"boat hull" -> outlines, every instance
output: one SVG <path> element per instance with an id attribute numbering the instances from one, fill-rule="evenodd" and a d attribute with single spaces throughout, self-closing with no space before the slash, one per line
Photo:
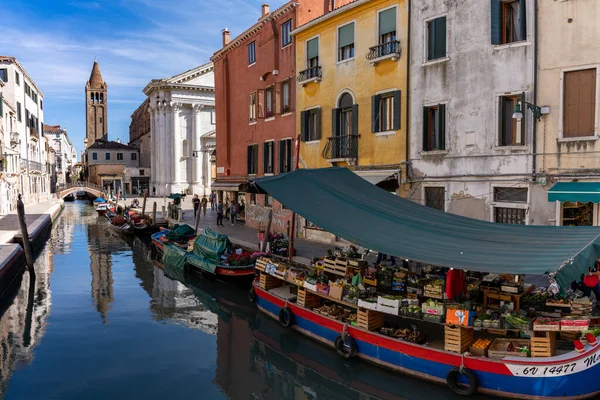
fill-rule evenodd
<path id="1" fill-rule="evenodd" d="M 506 397 L 530 399 L 581 399 L 594 397 L 600 393 L 600 384 L 597 379 L 600 368 L 600 346 L 592 347 L 588 345 L 585 352 L 580 355 L 574 351 L 563 356 L 548 358 L 527 358 L 523 360 L 508 358 L 497 360 L 475 357 L 464 357 L 464 365 L 475 374 L 479 382 L 479 392 Z M 348 326 L 347 330 L 356 342 L 358 357 L 387 368 L 433 382 L 446 384 L 446 377 L 451 370 L 461 366 L 463 359 L 460 355 L 390 338 L 379 334 Z M 304 334 L 333 347 L 336 339 L 344 329 L 344 324 L 293 304 L 262 289 L 255 280 L 254 287 L 258 309 L 277 319 L 280 311 L 286 304 L 294 316 L 293 328 Z"/>

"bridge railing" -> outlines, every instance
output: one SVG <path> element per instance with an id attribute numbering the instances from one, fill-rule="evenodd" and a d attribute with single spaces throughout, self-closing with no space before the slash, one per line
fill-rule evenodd
<path id="1" fill-rule="evenodd" d="M 57 192 L 61 192 L 68 189 L 75 188 L 81 188 L 82 190 L 86 188 L 91 189 L 98 190 L 96 191 L 103 192 L 102 187 L 93 183 L 84 181 L 75 181 L 77 182 L 72 182 L 64 185 L 58 186 L 56 189 Z"/>

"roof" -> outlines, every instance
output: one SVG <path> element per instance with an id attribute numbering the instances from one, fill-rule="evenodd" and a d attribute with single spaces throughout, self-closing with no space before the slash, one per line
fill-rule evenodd
<path id="1" fill-rule="evenodd" d="M 291 35 L 295 35 L 326 20 L 353 8 L 368 2 L 372 0 L 354 0 L 333 10 L 321 15 L 310 21 L 298 27 L 291 32 Z"/>
<path id="2" fill-rule="evenodd" d="M 217 60 L 230 50 L 238 46 L 244 42 L 244 40 L 250 37 L 261 29 L 264 22 L 278 18 L 284 13 L 288 11 L 291 7 L 295 7 L 298 3 L 295 1 L 289 1 L 277 9 L 261 17 L 256 23 L 233 39 L 226 45 L 216 52 L 214 54 L 211 58 L 213 62 Z"/>
<path id="3" fill-rule="evenodd" d="M 130 146 L 126 144 L 114 141 L 107 141 L 99 139 L 86 149 L 89 150 L 95 150 L 93 149 L 102 150 L 138 150 L 136 147 Z"/>
<path id="4" fill-rule="evenodd" d="M 21 71 L 23 75 L 31 84 L 36 90 L 38 93 L 39 97 L 43 98 L 44 97 L 43 93 L 40 88 L 36 85 L 35 81 L 31 78 L 24 68 L 15 57 L 9 56 L 0 56 L 0 62 L 4 62 L 13 63 L 17 65 Z"/>
<path id="5" fill-rule="evenodd" d="M 93 89 L 102 89 L 105 87 L 105 83 L 102 77 L 97 60 L 94 60 L 93 68 L 92 69 L 89 80 L 88 81 L 89 87 Z"/>
<path id="6" fill-rule="evenodd" d="M 322 169 L 299 169 L 294 172 L 256 179 L 252 182 L 271 195 L 288 208 L 320 227 L 355 244 L 386 254 L 394 255 L 423 263 L 476 271 L 515 274 L 551 274 L 562 288 L 568 288 L 571 282 L 580 278 L 600 255 L 600 227 L 534 226 L 500 224 L 468 218 L 427 207 L 387 192 L 371 184 L 348 169 L 333 167 Z"/>
<path id="7" fill-rule="evenodd" d="M 185 83 L 201 75 L 214 71 L 214 63 L 209 62 L 168 78 L 154 79 L 149 82 L 143 90 L 143 91 L 147 96 L 152 90 L 166 87 L 177 88 L 183 88 L 195 90 L 214 91 L 214 86 L 207 86 L 187 84 Z"/>
<path id="8" fill-rule="evenodd" d="M 43 131 L 46 132 L 63 131 L 63 129 L 61 129 L 60 125 L 52 126 L 44 124 L 43 127 Z"/>

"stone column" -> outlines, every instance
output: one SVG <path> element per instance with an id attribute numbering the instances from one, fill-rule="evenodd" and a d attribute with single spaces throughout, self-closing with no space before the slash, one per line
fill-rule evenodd
<path id="1" fill-rule="evenodd" d="M 180 112 L 182 104 L 180 103 L 173 103 L 172 105 L 171 124 L 172 132 L 171 136 L 172 138 L 171 142 L 173 147 L 172 154 L 173 152 L 173 161 L 171 164 L 174 169 L 172 175 L 174 184 L 178 186 L 177 191 L 181 191 L 182 181 L 181 171 L 182 149 L 183 138 L 181 138 L 180 127 Z"/>
<path id="2" fill-rule="evenodd" d="M 165 109 L 166 113 L 165 118 L 165 127 L 164 131 L 166 152 L 164 164 L 165 164 L 166 174 L 166 180 L 165 180 L 167 195 L 172 191 L 172 184 L 174 180 L 173 173 L 174 154 L 173 153 L 173 141 L 174 141 L 172 129 L 172 103 L 167 104 Z"/>
<path id="3" fill-rule="evenodd" d="M 153 107 L 149 107 L 148 112 L 150 116 L 150 165 L 150 185 L 149 190 L 150 196 L 152 193 L 152 187 L 156 185 L 157 180 L 155 162 L 156 158 L 155 155 L 155 151 L 157 147 L 154 142 L 155 138 L 155 134 L 156 126 L 154 118 L 155 118 L 155 111 Z M 142 156 L 140 153 L 140 159 Z"/>
<path id="4" fill-rule="evenodd" d="M 193 171 L 194 180 L 193 184 L 195 188 L 200 189 L 200 188 L 204 189 L 202 180 L 203 176 L 203 170 L 202 168 L 204 156 L 201 140 L 202 130 L 202 121 L 201 123 L 202 110 L 204 109 L 204 105 L 197 105 L 197 110 L 194 114 L 194 130 L 192 134 L 192 147 L 196 152 L 196 157 L 194 157 L 194 162 L 192 167 Z"/>
<path id="5" fill-rule="evenodd" d="M 168 160 L 167 156 L 165 123 L 166 117 L 166 109 L 164 104 L 158 108 L 158 119 L 157 133 L 155 142 L 157 143 L 158 147 L 156 164 L 159 171 L 158 175 L 159 179 L 158 183 L 161 186 L 157 188 L 157 194 L 164 194 L 164 186 L 167 181 L 167 168 Z"/>

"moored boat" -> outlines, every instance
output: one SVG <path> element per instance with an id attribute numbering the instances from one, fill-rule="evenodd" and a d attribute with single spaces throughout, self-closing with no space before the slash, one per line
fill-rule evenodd
<path id="1" fill-rule="evenodd" d="M 73 202 L 75 200 L 75 196 L 73 194 L 69 194 L 67 195 L 62 199 L 66 202 Z"/>
<path id="2" fill-rule="evenodd" d="M 196 237 L 196 233 L 190 228 L 186 224 L 181 226 L 175 226 L 172 230 L 163 228 L 159 228 L 159 232 L 157 232 L 151 235 L 152 244 L 153 244 L 155 248 L 161 252 L 164 250 L 164 243 L 173 243 L 187 246 L 188 242 Z"/>
<path id="3" fill-rule="evenodd" d="M 110 207 L 108 203 L 101 203 L 96 206 L 96 210 L 99 216 L 102 216 L 106 215 Z"/>
<path id="4" fill-rule="evenodd" d="M 94 200 L 93 201 L 93 205 L 96 206 L 103 203 L 107 203 L 108 202 L 104 199 L 100 197 L 99 197 Z"/>
<path id="5" fill-rule="evenodd" d="M 78 191 L 76 194 L 76 199 L 79 200 L 87 200 L 88 198 L 87 193 L 83 191 Z"/>
<path id="6" fill-rule="evenodd" d="M 109 211 L 106 215 L 106 217 L 110 223 L 110 226 L 117 232 L 123 234 L 130 235 L 134 233 L 134 229 L 132 225 L 126 221 L 124 217 L 120 215 L 116 215 Z"/>

